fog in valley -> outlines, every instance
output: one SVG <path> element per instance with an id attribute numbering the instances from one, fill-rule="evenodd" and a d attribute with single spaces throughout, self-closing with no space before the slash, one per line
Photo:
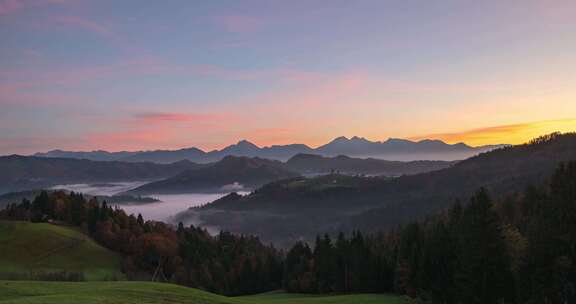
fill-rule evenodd
<path id="1" fill-rule="evenodd" d="M 227 193 L 188 193 L 184 194 L 153 194 L 148 196 L 160 200 L 160 202 L 139 204 L 121 204 L 117 206 L 123 209 L 128 214 L 141 214 L 145 219 L 170 222 L 173 216 L 192 207 L 200 206 L 225 196 Z M 100 195 L 113 196 L 145 184 L 147 182 L 118 182 L 116 183 L 90 184 L 76 184 L 58 185 L 51 188 L 54 189 L 59 189 L 77 192 L 92 195 Z M 198 222 L 190 222 L 186 225 L 193 224 L 198 225 Z"/>

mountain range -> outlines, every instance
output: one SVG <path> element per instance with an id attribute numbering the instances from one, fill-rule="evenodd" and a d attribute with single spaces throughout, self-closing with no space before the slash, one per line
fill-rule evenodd
<path id="1" fill-rule="evenodd" d="M 235 144 L 226 147 L 220 150 L 215 150 L 207 152 L 194 147 L 177 150 L 162 150 L 126 152 L 109 152 L 100 150 L 89 152 L 81 152 L 54 150 L 44 153 L 37 153 L 33 156 L 42 157 L 49 157 L 83 159 L 102 161 L 150 162 L 161 163 L 172 163 L 177 161 L 186 160 L 198 163 L 205 163 L 214 162 L 231 155 L 238 156 L 257 157 L 285 161 L 297 154 L 316 154 L 326 156 L 346 155 L 350 157 L 373 158 L 402 161 L 423 160 L 459 160 L 503 146 L 504 145 L 492 145 L 472 147 L 463 143 L 453 144 L 448 144 L 438 140 L 431 140 L 413 141 L 402 139 L 389 139 L 385 141 L 371 141 L 357 136 L 351 138 L 339 137 L 324 145 L 314 148 L 301 144 L 277 145 L 260 147 L 246 140 L 242 140 Z"/>

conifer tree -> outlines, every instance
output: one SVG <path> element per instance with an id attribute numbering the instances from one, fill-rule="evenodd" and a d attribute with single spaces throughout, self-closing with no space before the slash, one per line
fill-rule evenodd
<path id="1" fill-rule="evenodd" d="M 459 225 L 458 262 L 455 279 L 458 289 L 458 301 L 462 303 L 477 304 L 496 304 L 504 302 L 512 302 L 514 298 L 514 283 L 499 221 L 496 214 L 492 209 L 491 201 L 486 190 L 481 188 L 472 198 L 469 205 L 465 208 Z"/>

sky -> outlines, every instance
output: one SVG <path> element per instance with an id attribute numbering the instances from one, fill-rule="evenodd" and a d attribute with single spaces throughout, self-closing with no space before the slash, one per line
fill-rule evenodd
<path id="1" fill-rule="evenodd" d="M 71 150 L 129 150 L 174 149 L 193 146 L 209 151 L 245 139 L 260 145 L 303 143 L 315 147 L 339 136 L 359 136 L 378 141 L 391 137 L 417 140 L 427 138 L 477 145 L 524 142 L 535 136 L 556 131 L 576 131 L 576 0 L 418 0 L 359 0 L 271 1 L 235 0 L 204 1 L 10 0 L 0 0 L 0 154 L 28 154 L 57 148 Z"/>

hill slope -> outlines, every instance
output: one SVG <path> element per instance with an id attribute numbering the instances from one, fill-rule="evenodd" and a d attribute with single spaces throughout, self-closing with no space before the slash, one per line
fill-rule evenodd
<path id="1" fill-rule="evenodd" d="M 324 178 L 294 181 L 283 181 L 267 185 L 247 196 L 226 197 L 195 212 L 206 224 L 219 226 L 231 231 L 247 233 L 255 233 L 268 240 L 277 240 L 296 239 L 322 231 L 340 230 L 344 226 L 349 228 L 380 229 L 390 227 L 422 217 L 448 206 L 455 198 L 464 198 L 480 187 L 486 186 L 493 194 L 500 195 L 523 189 L 527 184 L 538 183 L 550 175 L 560 162 L 576 159 L 576 134 L 546 136 L 528 144 L 504 148 L 479 155 L 458 163 L 452 167 L 436 171 L 393 179 L 373 178 L 356 179 L 353 184 L 340 185 L 339 179 Z M 324 187 L 318 187 L 318 183 L 324 184 Z"/>
<path id="2" fill-rule="evenodd" d="M 53 304 L 81 303 L 85 304 L 98 303 L 121 303 L 125 304 L 158 303 L 167 303 L 229 304 L 237 303 L 233 299 L 190 288 L 169 284 L 141 282 L 60 282 L 0 281 L 0 303 L 11 303 L 15 304 L 24 303 L 31 304 L 36 303 Z"/>
<path id="3" fill-rule="evenodd" d="M 185 170 L 195 169 L 203 166 L 186 161 L 169 164 L 139 163 L 134 163 L 111 161 L 98 161 L 58 158 L 29 157 L 13 155 L 0 157 L 0 193 L 42 188 L 63 183 L 84 183 L 103 182 L 149 180 L 164 178 L 177 174 Z"/>
<path id="4" fill-rule="evenodd" d="M 267 304 L 291 304 L 295 303 L 306 304 L 355 304 L 359 303 L 366 304 L 406 304 L 410 302 L 405 297 L 393 295 L 379 294 L 357 294 L 335 295 L 322 295 L 300 294 L 278 293 L 268 293 L 258 295 L 237 297 L 244 303 Z"/>
<path id="5" fill-rule="evenodd" d="M 120 271 L 121 259 L 119 255 L 100 246 L 80 232 L 72 228 L 44 223 L 38 223 L 7 221 L 0 221 L 0 278 L 8 278 L 29 279 L 31 274 L 51 273 L 63 271 L 83 274 L 85 280 L 101 280 L 119 278 L 123 277 Z"/>
<path id="6" fill-rule="evenodd" d="M 368 159 L 354 158 L 342 155 L 334 157 L 325 157 L 320 155 L 310 154 L 298 154 L 286 161 L 286 167 L 290 170 L 304 174 L 324 174 L 336 171 L 347 174 L 358 174 L 379 175 L 394 176 L 414 174 L 437 170 L 446 168 L 456 163 L 448 161 L 412 161 L 408 162 L 396 161 L 391 161 L 369 158 Z"/>
<path id="7" fill-rule="evenodd" d="M 404 298 L 399 296 L 370 294 L 352 295 L 328 296 L 293 294 L 275 293 L 252 296 L 231 298 L 213 294 L 196 289 L 169 284 L 142 282 L 84 282 L 80 283 L 58 282 L 30 282 L 0 281 L 0 304 L 33 304 L 37 303 L 48 304 L 70 304 L 74 303 L 93 304 L 108 303 L 139 304 L 143 303 L 152 304 L 160 303 L 167 304 L 282 304 L 286 303 L 315 304 L 351 304 L 355 303 L 376 304 L 402 304 L 407 302 Z"/>
<path id="8" fill-rule="evenodd" d="M 272 181 L 298 176 L 299 174 L 286 170 L 281 162 L 257 158 L 227 156 L 217 163 L 195 170 L 189 170 L 170 178 L 155 182 L 150 183 L 129 191 L 130 194 L 146 194 L 200 192 L 218 192 L 234 190 L 251 189 Z"/>

